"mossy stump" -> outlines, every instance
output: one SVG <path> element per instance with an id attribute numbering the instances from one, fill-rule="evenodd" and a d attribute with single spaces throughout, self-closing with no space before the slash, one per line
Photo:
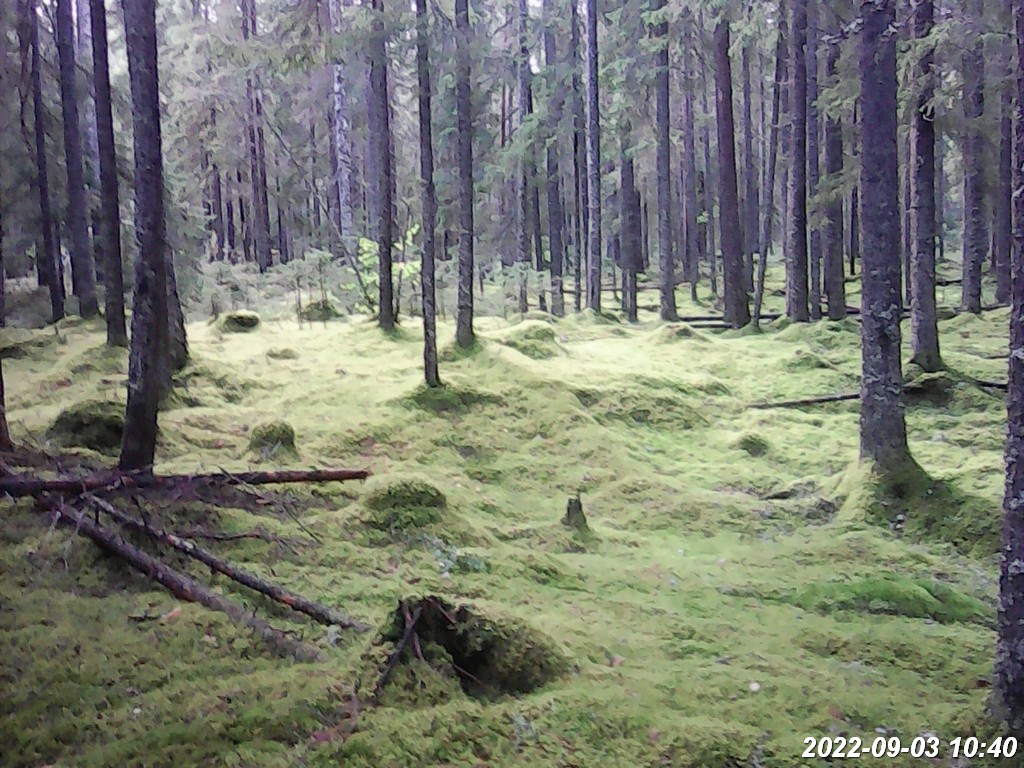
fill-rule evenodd
<path id="1" fill-rule="evenodd" d="M 259 327 L 261 320 L 258 314 L 254 312 L 245 310 L 236 310 L 227 313 L 222 316 L 218 322 L 218 326 L 222 332 L 229 333 L 246 333 L 254 331 Z"/>
<path id="2" fill-rule="evenodd" d="M 576 531 L 582 533 L 587 533 L 590 531 L 583 509 L 582 501 L 579 495 L 568 498 L 566 513 L 562 520 L 563 525 Z"/>
<path id="3" fill-rule="evenodd" d="M 405 478 L 401 479 L 390 479 L 373 486 L 363 501 L 369 512 L 366 524 L 383 531 L 403 531 L 421 528 L 440 522 L 448 505 L 444 493 L 427 481 L 419 478 Z"/>
<path id="4" fill-rule="evenodd" d="M 120 404 L 108 401 L 96 400 L 87 400 L 68 407 L 59 414 L 47 432 L 47 437 L 61 446 L 86 448 L 105 454 L 116 454 L 120 448 L 124 422 L 124 409 Z"/>
<path id="5" fill-rule="evenodd" d="M 249 450 L 262 455 L 279 455 L 283 453 L 293 456 L 297 455 L 295 431 L 292 426 L 284 421 L 272 421 L 255 426 L 250 435 Z"/>

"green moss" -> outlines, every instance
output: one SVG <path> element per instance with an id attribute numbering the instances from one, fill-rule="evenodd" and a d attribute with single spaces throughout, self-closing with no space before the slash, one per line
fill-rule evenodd
<path id="1" fill-rule="evenodd" d="M 235 310 L 224 314 L 220 318 L 217 325 L 222 332 L 229 333 L 246 333 L 254 331 L 260 326 L 261 322 L 260 316 L 255 312 L 244 310 Z"/>
<path id="2" fill-rule="evenodd" d="M 254 453 L 271 456 L 289 455 L 293 456 L 297 455 L 295 429 L 285 421 L 276 420 L 256 425 L 251 431 L 249 439 L 249 450 Z"/>
<path id="3" fill-rule="evenodd" d="M 439 387 L 429 387 L 422 385 L 404 399 L 407 404 L 416 408 L 435 413 L 465 413 L 478 406 L 490 404 L 498 404 L 502 403 L 502 398 L 490 393 L 479 391 L 469 386 L 455 383 L 446 383 Z"/>
<path id="4" fill-rule="evenodd" d="M 500 343 L 517 351 L 533 359 L 547 359 L 562 353 L 556 337 L 555 329 L 549 323 L 537 320 L 525 320 L 497 337 Z"/>
<path id="5" fill-rule="evenodd" d="M 745 433 L 735 440 L 734 447 L 745 452 L 751 456 L 756 457 L 763 456 L 769 452 L 771 448 L 771 444 L 762 436 L 754 433 Z"/>
<path id="6" fill-rule="evenodd" d="M 61 411 L 48 430 L 47 435 L 48 439 L 61 446 L 87 448 L 104 454 L 115 454 L 119 451 L 124 427 L 124 407 L 118 403 L 101 400 L 87 400 L 68 407 Z"/>
<path id="7" fill-rule="evenodd" d="M 303 320 L 307 322 L 324 322 L 342 317 L 342 313 L 338 311 L 332 302 L 328 300 L 317 300 L 303 306 L 300 314 Z"/>
<path id="8" fill-rule="evenodd" d="M 267 357 L 276 360 L 295 360 L 299 359 L 300 355 L 295 349 L 288 347 L 275 347 L 270 349 L 266 353 Z"/>
<path id="9" fill-rule="evenodd" d="M 364 504 L 370 512 L 367 522 L 373 527 L 385 531 L 407 531 L 426 527 L 441 521 L 448 504 L 445 495 L 428 481 L 418 478 L 388 478 L 373 480 L 364 499 Z"/>

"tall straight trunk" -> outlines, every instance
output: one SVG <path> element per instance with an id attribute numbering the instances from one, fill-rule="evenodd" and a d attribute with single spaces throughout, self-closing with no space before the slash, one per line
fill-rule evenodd
<path id="1" fill-rule="evenodd" d="M 67 179 L 68 207 L 67 218 L 70 240 L 73 290 L 79 300 L 81 316 L 88 318 L 98 314 L 95 265 L 89 241 L 87 219 L 87 203 L 84 184 L 83 156 L 77 96 L 75 55 L 71 0 L 58 0 L 56 10 L 56 26 Z"/>
<path id="2" fill-rule="evenodd" d="M 786 256 L 786 316 L 796 322 L 807 322 L 809 318 L 808 306 L 809 296 L 807 225 L 807 73 L 805 56 L 807 35 L 807 0 L 793 0 L 791 49 L 790 88 L 792 128 L 790 138 L 790 155 L 787 202 L 786 238 L 788 246 Z"/>
<path id="3" fill-rule="evenodd" d="M 1010 338 L 1007 441 L 1005 451 L 1006 472 L 1001 547 L 1000 592 L 993 700 L 995 717 L 1006 724 L 1012 733 L 1024 729 L 1024 655 L 1019 651 L 1024 645 L 1024 545 L 1024 278 L 1024 196 L 1016 194 L 1013 203 L 1012 302 Z M 1016 93 L 1017 99 L 1014 141 L 1016 157 L 1024 159 L 1024 0 L 1011 0 L 1016 36 Z M 1024 189 L 1024 175 L 1019 159 L 1014 166 L 1013 183 L 1016 190 Z"/>
<path id="4" fill-rule="evenodd" d="M 934 94 L 934 48 L 929 42 L 917 62 L 914 79 L 919 89 L 912 118 L 910 160 L 909 165 L 912 184 L 911 201 L 911 266 L 912 278 L 911 325 L 912 361 L 926 371 L 937 371 L 941 366 L 936 308 L 935 260 L 936 220 L 935 177 L 935 136 L 934 111 L 931 104 Z M 914 9 L 913 32 L 915 40 L 927 40 L 932 34 L 934 23 L 934 0 L 918 0 Z"/>
<path id="5" fill-rule="evenodd" d="M 371 90 L 369 127 L 373 145 L 371 149 L 376 159 L 375 191 L 374 200 L 376 204 L 374 215 L 378 253 L 379 325 L 384 331 L 392 331 L 395 325 L 395 313 L 392 274 L 393 218 L 391 144 L 390 135 L 391 131 L 385 24 L 383 19 L 384 9 L 383 0 L 373 0 L 374 17 L 370 35 L 370 84 Z"/>
<path id="6" fill-rule="evenodd" d="M 710 284 L 713 302 L 718 300 L 718 280 L 716 230 L 716 218 L 714 209 L 715 191 L 715 181 L 714 168 L 712 163 L 710 121 L 704 121 L 702 140 L 705 171 L 703 188 L 704 192 L 704 208 L 702 212 L 705 216 L 707 221 L 705 234 L 707 243 L 707 249 L 706 254 L 708 259 L 710 276 Z M 707 82 L 703 82 L 701 88 L 702 110 L 705 115 L 710 116 L 710 110 L 707 94 Z M 705 70 L 704 76 L 705 80 L 709 77 Z M 699 28 L 703 28 L 703 24 L 699 21 Z"/>
<path id="7" fill-rule="evenodd" d="M 271 240 L 269 216 L 269 196 L 267 187 L 265 154 L 262 123 L 263 114 L 261 88 L 258 75 L 254 74 L 246 77 L 246 86 L 248 113 L 247 131 L 249 142 L 250 177 L 252 190 L 251 223 L 257 264 L 262 273 L 271 265 Z M 255 0 L 241 0 L 243 40 L 248 41 L 256 35 L 256 23 Z"/>
<path id="8" fill-rule="evenodd" d="M 655 50 L 654 57 L 654 84 L 656 104 L 656 171 L 658 195 L 658 217 L 660 314 L 661 320 L 677 320 L 674 271 L 674 257 L 672 245 L 672 209 L 670 115 L 668 20 L 664 17 L 665 0 L 650 0 L 651 11 L 658 16 L 653 26 Z"/>
<path id="9" fill-rule="evenodd" d="M 538 272 L 543 271 L 544 265 L 540 215 L 539 188 L 537 182 L 537 144 L 535 135 L 531 132 L 526 138 L 526 149 L 523 159 L 522 177 L 523 221 L 522 225 L 533 238 L 533 255 L 537 261 L 531 267 Z M 519 82 L 520 119 L 519 130 L 525 133 L 534 111 L 533 98 L 532 72 L 527 44 L 527 34 L 529 14 L 526 0 L 519 0 L 518 7 L 519 40 L 520 50 L 518 78 Z M 546 301 L 542 289 L 539 298 L 539 309 L 546 312 Z M 530 265 L 528 248 L 525 262 Z"/>
<path id="10" fill-rule="evenodd" d="M 597 312 L 601 312 L 602 268 L 601 237 L 602 218 L 599 77 L 597 0 L 586 0 L 587 16 L 587 90 L 587 165 L 589 204 L 588 233 L 588 291 L 587 306 Z"/>
<path id="11" fill-rule="evenodd" d="M 772 227 L 774 212 L 775 180 L 778 155 L 781 142 L 779 141 L 781 114 L 782 92 L 787 75 L 788 26 L 784 14 L 780 19 L 775 61 L 770 134 L 767 146 L 768 152 L 765 182 L 764 186 L 765 196 L 759 243 L 759 262 L 754 301 L 753 323 L 755 328 L 759 328 L 766 276 L 768 255 L 772 240 Z"/>
<path id="12" fill-rule="evenodd" d="M 861 177 L 863 216 L 862 370 L 860 400 L 860 457 L 887 474 L 897 474 L 909 461 L 902 392 L 900 311 L 901 293 L 898 150 L 897 141 L 897 102 L 896 39 L 890 30 L 896 23 L 895 0 L 862 0 L 861 11 L 864 22 L 860 44 L 862 127 Z"/>
<path id="13" fill-rule="evenodd" d="M 996 302 L 1001 303 L 1009 303 L 1011 295 L 1010 253 L 1012 248 L 1013 144 L 1013 114 L 1014 104 L 1013 83 L 1015 73 L 1008 60 L 1004 83 L 1001 87 L 1001 108 L 998 181 L 996 185 L 994 210 L 995 218 L 994 226 L 995 232 L 994 262 L 996 283 Z"/>
<path id="14" fill-rule="evenodd" d="M 828 318 L 833 321 L 842 320 L 846 315 L 845 281 L 843 256 L 844 248 L 844 222 L 843 197 L 835 193 L 826 205 L 824 226 L 822 232 L 823 266 L 823 279 L 828 308 Z M 829 114 L 826 118 L 824 131 L 826 174 L 831 184 L 837 184 L 843 172 L 844 163 L 843 133 L 841 119 Z M 831 84 L 837 79 L 840 53 L 839 46 L 832 45 L 828 48 L 826 60 L 826 76 Z"/>
<path id="15" fill-rule="evenodd" d="M 860 257 L 860 234 L 861 230 L 860 225 L 860 203 L 859 182 L 855 181 L 854 185 L 851 190 L 850 199 L 850 220 L 849 271 L 851 276 L 856 275 L 856 263 Z"/>
<path id="16" fill-rule="evenodd" d="M 344 62 L 336 39 L 342 32 L 343 0 L 328 0 L 328 11 L 333 37 L 331 41 L 331 58 L 333 101 L 333 137 L 332 150 L 334 154 L 333 164 L 335 169 L 333 185 L 337 191 L 338 207 L 338 221 L 342 235 L 348 242 L 342 244 L 346 251 L 354 249 L 354 219 L 351 195 L 353 168 L 349 133 L 348 96 Z"/>
<path id="17" fill-rule="evenodd" d="M 690 284 L 691 299 L 696 302 L 700 271 L 698 241 L 698 218 L 696 154 L 696 134 L 694 100 L 694 90 L 696 86 L 693 63 L 692 50 L 694 39 L 692 15 L 688 14 L 687 19 L 688 34 L 682 41 L 682 66 L 685 86 L 683 93 L 683 154 L 681 161 L 684 177 L 683 202 L 684 230 L 686 243 L 688 271 L 687 278 Z"/>
<path id="18" fill-rule="evenodd" d="M 10 434 L 6 413 L 6 404 L 4 383 L 2 365 L 2 360 L 0 360 L 0 452 L 8 452 L 13 451 L 14 447 Z"/>
<path id="19" fill-rule="evenodd" d="M 904 307 L 909 307 L 912 303 L 912 263 L 911 222 L 912 173 L 909 163 L 911 152 L 910 136 L 909 131 L 905 139 L 901 143 L 903 155 L 900 168 L 901 176 L 901 193 L 900 197 L 901 213 L 901 245 L 903 288 L 904 293 L 903 297 Z"/>
<path id="20" fill-rule="evenodd" d="M 788 230 L 789 169 L 792 163 L 792 108 L 790 62 L 791 50 L 789 16 L 790 18 L 790 0 L 779 0 L 780 20 L 780 28 L 787 43 L 785 52 L 786 58 L 786 76 L 781 86 L 781 103 L 782 117 L 780 131 L 780 151 L 782 156 L 780 186 L 779 223 L 787 292 L 790 257 L 790 248 Z"/>
<path id="21" fill-rule="evenodd" d="M 100 233 L 102 229 L 101 212 L 101 187 L 97 116 L 97 108 L 93 89 L 88 88 L 81 92 L 80 109 L 82 121 L 82 140 L 84 167 L 91 228 L 91 242 L 97 273 L 102 276 L 105 285 L 106 260 Z M 93 43 L 94 33 L 91 19 L 92 13 L 91 0 L 74 0 L 76 41 L 75 48 L 76 65 L 79 70 L 84 70 L 90 82 L 95 80 Z"/>
<path id="22" fill-rule="evenodd" d="M 100 203 L 99 232 L 94 234 L 100 245 L 98 249 L 104 258 L 106 337 L 108 346 L 127 347 L 128 341 L 125 314 L 119 195 L 108 63 L 106 13 L 104 0 L 90 0 L 91 9 L 93 67 L 95 90 L 95 103 L 101 194 Z"/>
<path id="23" fill-rule="evenodd" d="M 820 176 L 819 157 L 818 72 L 817 48 L 819 43 L 818 24 L 819 17 L 817 0 L 807 0 L 808 16 L 808 36 L 806 52 L 807 89 L 806 112 L 807 164 L 807 194 L 812 200 L 816 194 Z M 809 294 L 811 320 L 821 320 L 822 251 L 821 232 L 817 224 L 810 224 L 808 247 L 810 287 Z"/>
<path id="24" fill-rule="evenodd" d="M 526 144 L 517 177 L 517 242 L 519 269 L 519 288 L 518 307 L 521 314 L 529 310 L 528 283 L 527 277 L 532 264 L 531 243 L 531 229 L 533 214 L 531 202 L 531 170 L 533 162 L 532 136 L 519 139 Z M 529 115 L 532 111 L 529 53 L 527 47 L 527 0 L 519 0 L 517 19 L 519 51 L 517 71 L 517 87 L 519 104 L 517 132 L 526 134 Z"/>
<path id="25" fill-rule="evenodd" d="M 589 214 L 587 156 L 585 139 L 586 123 L 581 74 L 582 62 L 580 51 L 580 24 L 577 0 L 569 0 L 570 10 L 570 39 L 571 99 L 573 122 L 574 217 L 576 232 L 573 269 L 574 273 L 574 310 L 580 312 L 583 305 L 584 264 L 587 245 Z"/>
<path id="26" fill-rule="evenodd" d="M 758 231 L 759 189 L 759 167 L 754 149 L 754 125 L 752 104 L 753 100 L 751 74 L 752 43 L 743 46 L 742 57 L 743 120 L 744 149 L 743 157 L 745 188 L 743 218 L 744 245 L 743 288 L 748 293 L 753 291 L 753 275 L 754 255 L 757 251 Z"/>
<path id="27" fill-rule="evenodd" d="M 963 133 L 964 201 L 962 306 L 968 312 L 981 313 L 982 266 L 989 243 L 988 225 L 985 216 L 985 182 L 984 165 L 985 141 L 982 122 L 985 110 L 984 91 L 984 46 L 981 31 L 978 27 L 982 20 L 984 11 L 984 0 L 968 0 L 965 5 L 967 20 L 973 39 L 964 52 L 962 60 L 963 82 L 963 106 L 966 125 Z"/>
<path id="28" fill-rule="evenodd" d="M 725 307 L 724 320 L 735 328 L 745 326 L 750 320 L 748 297 L 743 285 L 744 261 L 736 160 L 731 63 L 729 53 L 730 41 L 729 22 L 723 17 L 717 24 L 714 37 L 715 47 L 716 106 L 721 195 L 720 200 L 720 217 L 722 236 L 723 274 Z"/>
<path id="29" fill-rule="evenodd" d="M 166 227 L 163 194 L 163 176 L 158 79 L 155 0 L 123 0 L 123 6 L 132 101 L 135 168 L 135 222 L 137 249 L 127 403 L 119 466 L 122 471 L 151 471 L 154 462 L 157 434 L 157 410 L 164 387 L 169 343 Z"/>
<path id="30" fill-rule="evenodd" d="M 34 143 L 36 166 L 36 184 L 40 214 L 41 252 L 37 253 L 38 271 L 49 292 L 52 323 L 64 318 L 64 286 L 59 274 L 54 236 L 54 224 L 51 206 L 46 145 L 46 112 L 43 106 L 40 53 L 38 33 L 38 15 L 36 9 L 36 0 L 27 0 L 25 11 L 29 17 L 27 21 L 30 38 L 31 58 L 31 72 L 34 126 Z"/>
<path id="31" fill-rule="evenodd" d="M 432 130 L 431 81 L 430 74 L 427 0 L 416 0 L 416 56 L 418 91 L 418 119 L 419 135 L 423 248 L 421 274 L 422 309 L 424 330 L 424 373 L 427 386 L 436 388 L 441 384 L 438 367 L 435 309 L 436 300 L 435 285 L 435 264 L 437 204 L 434 179 L 434 163 Z"/>
<path id="32" fill-rule="evenodd" d="M 941 134 L 936 130 L 935 163 L 935 184 L 936 214 L 937 264 L 945 260 L 945 236 L 946 228 L 945 203 L 947 186 L 944 168 L 945 148 L 945 142 Z"/>
<path id="33" fill-rule="evenodd" d="M 637 273 L 641 257 L 639 231 L 639 217 L 637 191 L 635 186 L 634 163 L 628 152 L 627 142 L 623 139 L 620 164 L 620 262 L 623 272 L 624 282 L 623 301 L 628 321 L 637 322 Z"/>
<path id="34" fill-rule="evenodd" d="M 473 129 L 471 108 L 470 29 L 468 0 L 455 0 L 456 39 L 456 103 L 459 215 L 460 232 L 458 246 L 458 277 L 456 339 L 459 346 L 465 348 L 471 347 L 475 341 L 473 325 L 474 223 Z"/>
<path id="35" fill-rule="evenodd" d="M 558 62 L 557 48 L 553 26 L 557 18 L 553 0 L 543 0 L 545 65 L 548 79 L 548 93 L 552 95 L 548 109 L 549 133 L 546 152 L 546 187 L 548 211 L 552 313 L 557 317 L 565 314 L 563 287 L 563 269 L 566 259 L 563 231 L 564 212 L 562 203 L 561 182 L 558 152 L 558 141 L 563 105 L 562 87 L 557 74 Z"/>

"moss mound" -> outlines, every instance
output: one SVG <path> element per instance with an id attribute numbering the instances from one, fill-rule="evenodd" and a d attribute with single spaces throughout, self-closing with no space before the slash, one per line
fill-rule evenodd
<path id="1" fill-rule="evenodd" d="M 249 451 L 263 455 L 278 455 L 282 454 L 297 455 L 295 431 L 291 425 L 284 421 L 278 420 L 259 424 L 251 430 L 249 442 Z"/>
<path id="2" fill-rule="evenodd" d="M 105 454 L 116 454 L 120 448 L 124 422 L 124 413 L 123 406 L 115 402 L 99 400 L 87 400 L 68 407 L 59 414 L 47 432 L 47 438 L 64 447 L 78 447 L 90 449 Z"/>
<path id="3" fill-rule="evenodd" d="M 711 340 L 708 335 L 701 332 L 684 322 L 676 322 L 662 325 L 653 332 L 651 338 L 656 343 L 668 344 L 687 339 L 706 342 Z"/>
<path id="4" fill-rule="evenodd" d="M 691 429 L 705 424 L 706 420 L 696 405 L 676 391 L 665 389 L 654 389 L 627 384 L 614 388 L 577 388 L 572 391 L 581 404 L 600 424 L 609 425 L 624 422 L 631 425 L 670 429 Z"/>
<path id="5" fill-rule="evenodd" d="M 370 513 L 366 521 L 371 527 L 385 531 L 406 531 L 424 528 L 440 522 L 448 505 L 444 493 L 423 478 L 389 479 L 382 481 L 374 482 L 363 501 Z"/>
<path id="6" fill-rule="evenodd" d="M 435 413 L 466 413 L 476 406 L 488 404 L 500 404 L 504 401 L 497 395 L 478 391 L 466 385 L 453 383 L 431 388 L 421 384 L 411 395 L 404 399 L 406 404 L 412 407 Z"/>
<path id="7" fill-rule="evenodd" d="M 0 340 L 0 359 L 27 359 L 39 357 L 42 352 L 53 338 L 52 334 L 48 336 L 38 333 L 11 329 L 4 332 L 5 339 Z"/>
<path id="8" fill-rule="evenodd" d="M 527 320 L 518 324 L 498 338 L 499 342 L 533 359 L 546 359 L 554 357 L 563 352 L 557 341 L 555 331 L 549 323 L 536 320 Z"/>
<path id="9" fill-rule="evenodd" d="M 302 320 L 309 322 L 324 322 L 342 317 L 342 313 L 328 300 L 318 300 L 306 305 L 301 309 L 300 314 Z"/>
<path id="10" fill-rule="evenodd" d="M 752 457 L 758 457 L 763 456 L 770 451 L 771 445 L 767 439 L 760 435 L 753 433 L 745 433 L 733 442 L 733 447 L 745 452 Z"/>
<path id="11" fill-rule="evenodd" d="M 827 614 L 847 612 L 889 614 L 915 618 L 928 618 L 944 623 L 965 622 L 991 624 L 994 618 L 994 611 L 978 600 L 961 592 L 950 585 L 935 581 L 892 576 L 879 578 L 865 578 L 842 582 L 821 582 L 808 585 L 786 600 L 805 609 Z"/>
<path id="12" fill-rule="evenodd" d="M 275 348 L 271 348 L 266 354 L 268 358 L 279 360 L 294 360 L 299 359 L 300 355 L 296 350 L 286 347 L 279 347 Z"/>
<path id="13" fill-rule="evenodd" d="M 254 312 L 245 310 L 236 310 L 224 314 L 220 319 L 218 323 L 218 327 L 222 332 L 231 333 L 245 333 L 254 331 L 259 327 L 261 320 L 258 314 Z"/>
<path id="14" fill-rule="evenodd" d="M 434 658 L 425 657 L 430 664 L 440 666 L 451 676 L 457 677 L 465 693 L 476 698 L 491 699 L 501 695 L 530 693 L 568 672 L 569 662 L 562 652 L 548 636 L 519 620 L 466 604 L 454 605 L 438 597 L 431 596 L 420 599 L 402 600 L 393 615 L 392 624 L 383 634 L 385 641 L 400 642 L 407 630 L 406 616 L 415 617 L 415 631 L 420 641 L 432 650 Z M 412 656 L 412 648 L 402 648 L 403 654 L 407 659 Z"/>
<path id="15" fill-rule="evenodd" d="M 796 349 L 792 355 L 785 360 L 784 365 L 786 370 L 794 372 L 819 370 L 826 369 L 831 369 L 835 367 L 832 363 L 827 360 L 817 353 L 807 349 Z"/>

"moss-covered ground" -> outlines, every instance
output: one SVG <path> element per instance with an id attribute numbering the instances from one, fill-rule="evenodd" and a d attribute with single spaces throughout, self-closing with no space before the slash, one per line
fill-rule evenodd
<path id="1" fill-rule="evenodd" d="M 7 766 L 545 766 L 799 766 L 804 736 L 991 733 L 984 714 L 994 645 L 995 553 L 1000 509 L 1004 407 L 1000 393 L 979 389 L 966 378 L 1005 379 L 1007 309 L 942 321 L 943 353 L 951 370 L 944 396 L 913 398 L 907 411 L 910 444 L 921 469 L 896 482 L 857 466 L 857 402 L 793 409 L 750 410 L 749 404 L 854 391 L 860 370 L 856 319 L 805 326 L 767 325 L 762 333 L 690 329 L 643 314 L 638 325 L 585 315 L 560 320 L 479 318 L 479 346 L 465 354 L 453 349 L 451 322 L 440 323 L 443 391 L 421 387 L 421 328 L 407 317 L 397 333 L 384 335 L 365 317 L 303 325 L 270 319 L 240 336 L 200 322 L 188 327 L 193 358 L 161 420 L 159 470 L 184 472 L 271 466 L 368 466 L 373 482 L 295 489 L 291 516 L 276 510 L 156 511 L 184 526 L 228 532 L 261 528 L 283 539 L 206 542 L 211 550 L 386 631 L 401 600 L 429 594 L 520 623 L 555 643 L 569 670 L 530 694 L 475 698 L 436 668 L 415 660 L 402 663 L 375 707 L 369 697 L 390 644 L 297 619 L 196 568 L 194 574 L 325 650 L 323 664 L 283 661 L 221 615 L 176 599 L 23 503 L 6 505 L 0 525 L 0 765 Z M 104 352 L 102 327 L 89 321 L 44 331 L 2 331 L 9 414 L 17 441 L 111 461 L 51 431 L 62 412 L 80 403 L 124 401 L 125 356 Z M 261 458 L 250 450 L 251 427 L 282 420 L 294 428 L 296 449 Z M 568 497 L 580 492 L 591 532 L 585 539 L 560 524 Z M 921 764 L 906 758 L 870 760 L 877 766 Z M 681 299 L 681 312 L 708 313 Z"/>

